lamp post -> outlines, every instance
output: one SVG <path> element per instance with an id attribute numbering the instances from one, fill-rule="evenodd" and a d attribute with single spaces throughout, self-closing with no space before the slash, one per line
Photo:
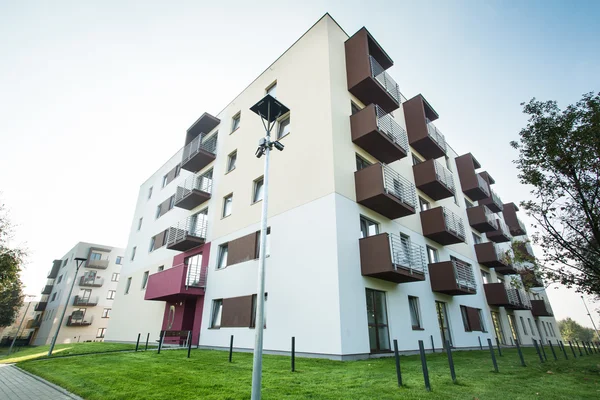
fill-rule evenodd
<path id="1" fill-rule="evenodd" d="M 27 305 L 26 310 L 20 323 L 16 333 L 11 343 L 11 345 L 8 351 L 8 355 L 10 355 L 13 347 L 18 336 L 24 321 L 27 316 L 28 311 L 31 304 L 31 300 Z M 36 296 L 29 295 L 24 296 L 27 297 L 32 298 Z"/>
<path id="2" fill-rule="evenodd" d="M 289 112 L 289 109 L 270 95 L 267 95 L 262 99 L 249 109 L 260 116 L 266 133 L 266 137 L 259 139 L 259 146 L 255 155 L 259 158 L 265 156 L 263 183 L 263 189 L 264 193 L 263 197 L 261 223 L 259 255 L 257 299 L 256 304 L 255 343 L 253 358 L 252 383 L 252 387 L 251 400 L 259 400 L 261 396 L 262 362 L 264 318 L 264 307 L 266 244 L 269 183 L 269 170 L 270 152 L 274 146 L 278 151 L 282 151 L 284 147 L 279 141 L 271 141 L 271 132 L 278 118 Z"/>
<path id="3" fill-rule="evenodd" d="M 582 302 L 583 302 L 586 309 L 587 314 L 589 317 L 591 321 L 595 332 L 597 336 L 598 340 L 600 340 L 600 334 L 599 334 L 593 319 L 585 302 L 584 297 L 585 296 L 581 295 Z"/>
<path id="4" fill-rule="evenodd" d="M 69 302 L 78 272 L 81 266 L 87 259 L 77 257 L 79 258 L 75 258 L 76 264 L 76 272 L 67 297 L 66 300 L 65 306 L 62 312 L 61 317 L 57 329 L 51 343 L 51 345 L 47 356 L 51 356 L 63 321 Z"/>

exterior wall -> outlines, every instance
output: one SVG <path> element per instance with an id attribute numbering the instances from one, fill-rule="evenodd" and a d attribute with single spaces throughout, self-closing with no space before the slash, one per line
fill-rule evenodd
<path id="1" fill-rule="evenodd" d="M 11 325 L 4 327 L 0 328 L 0 341 L 5 338 L 13 338 L 18 332 L 19 338 L 25 338 L 29 337 L 29 335 L 34 333 L 34 329 L 27 327 L 29 321 L 34 319 L 37 313 L 34 308 L 36 302 L 24 302 L 17 314 L 14 321 Z M 22 326 L 20 326 L 22 320 L 23 322 Z"/>

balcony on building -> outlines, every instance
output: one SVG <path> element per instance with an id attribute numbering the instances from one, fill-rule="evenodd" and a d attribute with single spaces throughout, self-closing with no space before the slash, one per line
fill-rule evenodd
<path id="1" fill-rule="evenodd" d="M 478 231 L 483 233 L 488 232 L 495 231 L 499 229 L 496 221 L 496 217 L 485 205 L 480 205 L 467 208 L 467 215 L 470 226 Z"/>
<path id="2" fill-rule="evenodd" d="M 41 294 L 46 295 L 50 294 L 52 291 L 54 283 L 53 283 L 45 285 L 45 286 L 41 292 Z"/>
<path id="3" fill-rule="evenodd" d="M 531 312 L 534 317 L 552 317 L 553 313 L 552 309 L 549 303 L 544 299 L 539 300 L 531 300 Z"/>
<path id="4" fill-rule="evenodd" d="M 518 267 L 511 262 L 511 258 L 505 253 L 493 242 L 486 242 L 474 245 L 477 258 L 477 261 L 481 264 L 491 268 L 494 268 L 496 272 L 504 275 L 517 274 L 518 272 Z"/>
<path id="5" fill-rule="evenodd" d="M 387 113 L 399 108 L 401 101 L 401 96 L 398 85 L 386 71 L 393 65 L 393 61 L 366 29 L 362 28 L 345 42 L 345 50 L 348 90 L 364 104 L 377 104 Z"/>
<path id="6" fill-rule="evenodd" d="M 513 236 L 517 236 L 526 235 L 526 229 L 524 224 L 517 216 L 518 208 L 515 204 L 511 202 L 503 205 L 503 214 L 504 220 L 509 228 L 510 232 Z"/>
<path id="7" fill-rule="evenodd" d="M 101 287 L 104 283 L 104 279 L 99 277 L 91 276 L 81 276 L 79 280 L 79 286 L 86 287 Z"/>
<path id="8" fill-rule="evenodd" d="M 455 193 L 455 188 L 452 173 L 438 161 L 434 159 L 432 159 L 413 165 L 413 170 L 416 188 L 422 191 L 434 200 L 439 200 L 450 197 L 453 197 Z"/>
<path id="9" fill-rule="evenodd" d="M 207 176 L 199 175 L 192 175 L 183 182 L 179 184 L 176 190 L 174 206 L 188 210 L 191 210 L 209 200 L 211 196 L 213 180 Z"/>
<path id="10" fill-rule="evenodd" d="M 96 306 L 98 303 L 98 298 L 97 296 L 91 297 L 86 297 L 78 296 L 78 295 L 74 297 L 73 302 L 73 306 Z"/>
<path id="11" fill-rule="evenodd" d="M 447 208 L 441 206 L 420 212 L 421 223 L 424 236 L 442 245 L 448 245 L 465 242 L 465 228 L 462 219 Z"/>
<path id="12" fill-rule="evenodd" d="M 515 240 L 514 244 L 515 252 L 518 253 L 519 258 L 525 261 L 532 261 L 535 257 L 533 250 L 529 242 Z"/>
<path id="13" fill-rule="evenodd" d="M 438 158 L 446 155 L 447 149 L 447 145 L 443 134 L 437 129 L 433 123 L 439 116 L 423 96 L 419 94 L 411 99 L 403 103 L 404 113 L 409 144 L 426 159 Z"/>
<path id="14" fill-rule="evenodd" d="M 488 305 L 493 306 L 500 306 L 514 310 L 527 310 L 531 309 L 531 303 L 526 293 L 521 289 L 509 287 L 503 283 L 488 283 L 483 285 Z"/>
<path id="15" fill-rule="evenodd" d="M 459 260 L 452 260 L 429 264 L 429 272 L 432 291 L 449 295 L 469 295 L 476 294 L 477 288 L 472 266 Z"/>
<path id="16" fill-rule="evenodd" d="M 389 166 L 377 163 L 364 168 L 355 172 L 356 202 L 369 208 L 390 219 L 400 218 L 408 215 L 415 214 L 416 200 L 416 190 L 414 185 Z"/>
<path id="17" fill-rule="evenodd" d="M 541 278 L 537 275 L 535 271 L 530 268 L 522 268 L 519 272 L 521 279 L 523 283 L 526 287 L 538 287 L 543 288 L 545 286 Z"/>
<path id="18" fill-rule="evenodd" d="M 26 329 L 32 329 L 39 328 L 41 324 L 41 319 L 37 318 L 39 319 L 31 319 L 27 321 L 26 325 Z"/>
<path id="19" fill-rule="evenodd" d="M 168 229 L 167 238 L 167 248 L 171 250 L 181 251 L 184 252 L 204 244 L 206 240 L 208 223 L 207 222 L 207 216 L 204 214 L 197 214 L 188 217 Z"/>
<path id="20" fill-rule="evenodd" d="M 510 242 L 512 238 L 508 227 L 505 222 L 501 219 L 497 218 L 496 221 L 498 228 L 497 230 L 488 232 L 486 233 L 486 237 L 493 242 L 498 243 Z"/>
<path id="21" fill-rule="evenodd" d="M 182 157 L 181 168 L 194 173 L 198 172 L 212 162 L 216 157 L 217 134 L 209 135 L 210 132 L 219 125 L 220 121 L 219 119 L 205 112 L 187 131 L 185 143 Z"/>
<path id="22" fill-rule="evenodd" d="M 502 201 L 498 195 L 491 189 L 490 190 L 490 196 L 478 201 L 478 204 L 482 205 L 486 205 L 492 212 L 497 213 L 502 211 L 503 209 L 503 205 Z"/>
<path id="23" fill-rule="evenodd" d="M 207 268 L 202 268 L 198 266 L 188 266 L 185 264 L 180 264 L 171 268 L 150 275 L 148 281 L 144 299 L 147 300 L 168 301 L 173 302 L 182 300 L 189 297 L 203 296 L 205 292 Z"/>
<path id="24" fill-rule="evenodd" d="M 66 325 L 70 327 L 87 326 L 92 325 L 93 320 L 93 316 L 85 316 L 82 312 L 78 311 L 75 311 L 69 316 L 68 317 Z"/>
<path id="25" fill-rule="evenodd" d="M 56 278 L 60 269 L 62 264 L 62 260 L 54 260 L 53 263 L 52 267 L 47 277 L 47 278 L 52 279 Z"/>
<path id="26" fill-rule="evenodd" d="M 36 311 L 40 312 L 45 311 L 46 308 L 48 303 L 47 300 L 45 301 L 41 301 L 37 303 L 35 307 L 35 311 Z"/>
<path id="27" fill-rule="evenodd" d="M 350 117 L 352 141 L 380 161 L 388 164 L 406 157 L 409 152 L 408 139 L 406 132 L 394 119 L 391 114 L 387 113 L 379 106 L 375 104 L 371 104 L 354 114 Z"/>
<path id="28" fill-rule="evenodd" d="M 420 246 L 403 239 L 398 235 L 391 233 L 382 233 L 377 235 L 366 237 L 359 240 L 361 267 L 361 271 L 363 276 L 375 278 L 395 283 L 401 283 L 419 281 L 425 280 L 425 256 L 424 249 Z"/>
<path id="29" fill-rule="evenodd" d="M 475 202 L 487 198 L 491 195 L 488 183 L 485 180 L 476 170 L 482 167 L 470 152 L 456 158 L 455 160 L 462 190 L 465 195 Z"/>

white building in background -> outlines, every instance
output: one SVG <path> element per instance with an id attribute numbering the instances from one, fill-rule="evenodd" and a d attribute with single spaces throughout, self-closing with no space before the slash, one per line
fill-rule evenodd
<path id="1" fill-rule="evenodd" d="M 36 329 L 32 341 L 32 345 L 39 345 L 50 344 L 58 326 L 65 304 L 67 308 L 56 344 L 92 341 L 103 341 L 107 330 L 109 320 L 112 315 L 113 304 L 123 261 L 124 249 L 95 244 L 80 242 L 61 258 L 53 261 L 53 265 L 48 275 L 48 281 L 42 292 L 42 297 L 35 307 L 37 314 L 34 319 L 28 322 L 28 326 Z M 75 258 L 83 258 L 88 259 L 82 265 L 75 277 L 77 266 Z M 75 280 L 71 298 L 67 298 L 73 279 Z"/>
<path id="2" fill-rule="evenodd" d="M 16 334 L 20 340 L 21 339 L 25 340 L 33 334 L 32 322 L 28 322 L 34 319 L 36 315 L 35 306 L 36 303 L 32 301 L 24 301 L 23 305 L 19 309 L 14 321 L 11 325 L 4 327 L 0 327 L 0 345 L 10 344 Z"/>
<path id="3" fill-rule="evenodd" d="M 397 339 L 401 351 L 417 350 L 419 339 L 440 349 L 447 340 L 456 348 L 477 348 L 489 338 L 508 345 L 561 339 L 541 282 L 529 294 L 510 283 L 531 275 L 523 265 L 514 265 L 503 256 L 514 236 L 527 238 L 513 203 L 504 204 L 491 188 L 494 180 L 468 151 L 467 144 L 456 144 L 462 151 L 456 153 L 433 123 L 439 115 L 420 93 L 407 100 L 386 71 L 394 62 L 365 28 L 349 36 L 327 13 L 216 116 L 204 113 L 186 132 L 184 147 L 141 185 L 107 340 L 134 342 L 139 333 L 157 339 L 161 330 L 192 331 L 194 343 L 206 348 L 226 348 L 233 333 L 236 348 L 253 349 L 259 226 L 261 213 L 263 161 L 254 154 L 264 129 L 260 119 L 248 109 L 269 93 L 292 110 L 279 118 L 275 134 L 286 150 L 272 153 L 267 246 L 265 349 L 272 352 L 289 351 L 291 336 L 295 336 L 297 352 L 338 359 L 357 358 L 390 351 L 392 339 Z M 479 154 L 481 161 L 494 154 Z"/>

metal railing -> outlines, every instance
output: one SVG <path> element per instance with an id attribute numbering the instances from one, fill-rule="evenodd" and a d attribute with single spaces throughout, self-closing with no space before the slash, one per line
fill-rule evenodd
<path id="1" fill-rule="evenodd" d="M 438 129 L 428 118 L 426 118 L 426 122 L 428 134 L 436 144 L 446 152 L 447 150 L 447 146 L 444 135 Z"/>
<path id="2" fill-rule="evenodd" d="M 94 306 L 98 304 L 98 298 L 97 296 L 93 297 L 82 297 L 77 295 L 76 297 L 75 295 L 73 302 L 73 306 Z"/>
<path id="3" fill-rule="evenodd" d="M 176 203 L 181 200 L 189 194 L 193 190 L 198 190 L 206 193 L 211 194 L 213 182 L 212 178 L 202 175 L 192 175 L 185 180 L 182 184 L 178 185 L 175 196 L 175 201 Z"/>
<path id="4" fill-rule="evenodd" d="M 490 192 L 492 199 L 492 200 L 501 210 L 503 209 L 503 205 L 502 201 L 498 195 L 491 189 L 490 188 Z"/>
<path id="5" fill-rule="evenodd" d="M 104 282 L 104 279 L 99 277 L 91 276 L 85 276 L 85 275 L 80 278 L 79 283 L 80 286 L 102 286 Z"/>
<path id="6" fill-rule="evenodd" d="M 182 241 L 188 236 L 205 239 L 206 238 L 208 223 L 208 216 L 205 214 L 197 214 L 188 217 L 168 229 L 167 246 Z"/>
<path id="7" fill-rule="evenodd" d="M 488 183 L 478 174 L 476 174 L 478 186 L 489 198 L 490 195 L 490 189 Z"/>
<path id="8" fill-rule="evenodd" d="M 465 289 L 476 290 L 477 286 L 472 266 L 468 264 L 458 260 L 452 260 L 453 268 L 456 281 L 458 287 Z"/>
<path id="9" fill-rule="evenodd" d="M 93 320 L 93 316 L 87 316 L 89 317 L 84 316 L 81 318 L 76 318 L 72 315 L 71 314 L 68 318 L 67 322 L 67 326 L 87 326 L 92 324 Z"/>
<path id="10" fill-rule="evenodd" d="M 409 271 L 412 273 L 417 272 L 425 274 L 426 268 L 425 255 L 423 247 L 419 245 L 411 243 L 410 240 L 407 240 L 393 233 L 389 233 L 388 235 L 390 243 L 392 262 L 395 269 L 401 268 Z"/>
<path id="11" fill-rule="evenodd" d="M 102 269 L 107 269 L 109 264 L 109 259 L 90 259 L 89 261 L 88 259 L 86 266 L 87 268 Z"/>
<path id="12" fill-rule="evenodd" d="M 206 286 L 207 272 L 207 268 L 199 265 L 187 265 L 187 270 L 185 286 L 188 287 L 192 287 L 205 288 Z"/>
<path id="13" fill-rule="evenodd" d="M 496 220 L 498 226 L 498 230 L 504 235 L 510 238 L 512 237 L 512 236 L 508 227 L 505 222 L 501 219 L 496 219 Z"/>
<path id="14" fill-rule="evenodd" d="M 460 238 L 465 239 L 466 235 L 464 225 L 462 219 L 447 208 L 442 206 L 446 229 L 448 231 L 455 234 Z"/>
<path id="15" fill-rule="evenodd" d="M 400 89 L 398 85 L 384 69 L 370 54 L 369 56 L 371 71 L 371 75 L 394 99 L 399 105 L 401 101 Z"/>
<path id="16" fill-rule="evenodd" d="M 453 193 L 455 193 L 455 189 L 452 172 L 445 167 L 438 161 L 434 159 L 434 167 L 437 180 L 439 181 L 448 189 Z"/>
<path id="17" fill-rule="evenodd" d="M 527 233 L 527 231 L 524 223 L 518 218 L 517 219 L 517 223 L 519 227 L 523 232 Z"/>
<path id="18" fill-rule="evenodd" d="M 484 214 L 487 222 L 491 225 L 497 230 L 499 229 L 498 226 L 497 220 L 495 215 L 488 207 L 484 206 L 482 206 L 484 210 Z"/>
<path id="19" fill-rule="evenodd" d="M 183 148 L 182 164 L 184 164 L 192 158 L 202 150 L 216 155 L 216 150 L 217 140 L 218 134 L 216 133 L 208 138 L 206 138 L 207 134 L 201 134 L 194 139 L 188 144 Z"/>
<path id="20" fill-rule="evenodd" d="M 505 289 L 506 291 L 509 304 L 511 304 L 517 306 L 521 304 L 519 297 L 518 289 L 505 285 Z"/>
<path id="21" fill-rule="evenodd" d="M 414 209 L 416 206 L 416 188 L 411 182 L 404 178 L 397 172 L 393 169 L 385 164 L 381 164 L 383 169 L 384 189 L 388 194 L 392 195 L 398 199 L 403 203 L 408 205 Z"/>
<path id="22" fill-rule="evenodd" d="M 519 295 L 520 301 L 520 303 L 527 308 L 530 309 L 532 308 L 531 301 L 525 290 L 520 288 L 521 289 L 517 289 Z"/>
<path id="23" fill-rule="evenodd" d="M 391 114 L 387 113 L 379 106 L 375 105 L 377 120 L 377 126 L 379 131 L 385 134 L 396 144 L 403 149 L 408 154 L 409 149 L 407 133 L 393 118 Z"/>

